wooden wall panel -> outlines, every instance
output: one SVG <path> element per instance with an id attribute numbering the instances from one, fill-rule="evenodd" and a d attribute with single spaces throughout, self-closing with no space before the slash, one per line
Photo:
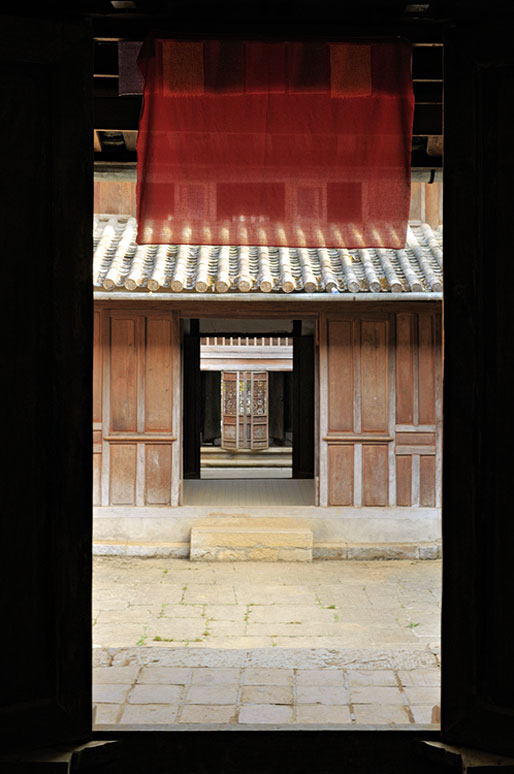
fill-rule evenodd
<path id="1" fill-rule="evenodd" d="M 328 321 L 328 352 L 328 432 L 353 431 L 353 399 L 354 385 L 353 362 L 353 345 L 352 321 L 347 320 L 343 321 Z"/>
<path id="2" fill-rule="evenodd" d="M 111 318 L 110 354 L 110 405 L 111 431 L 137 431 L 137 361 L 136 338 L 136 325 L 137 319 L 119 319 L 115 317 Z"/>
<path id="3" fill-rule="evenodd" d="M 414 342 L 413 329 L 414 316 L 410 314 L 398 313 L 396 317 L 396 422 L 400 424 L 411 424 L 414 420 L 414 357 L 413 346 Z"/>
<path id="4" fill-rule="evenodd" d="M 409 217 L 409 221 L 414 220 L 422 221 L 422 189 L 423 183 L 419 182 L 411 182 L 411 193 Z"/>
<path id="5" fill-rule="evenodd" d="M 439 501 L 436 482 L 441 478 L 437 473 L 440 462 L 437 453 L 440 443 L 440 399 L 437 395 L 441 336 L 437 312 L 414 314 L 397 313 L 396 394 L 396 415 L 397 431 L 395 435 L 395 454 L 397 485 L 397 504 L 425 507 L 434 507 Z"/>
<path id="6" fill-rule="evenodd" d="M 101 478 L 102 458 L 102 454 L 94 451 L 93 456 L 93 506 L 97 506 L 101 505 Z"/>
<path id="7" fill-rule="evenodd" d="M 177 314 L 153 310 L 104 311 L 108 324 L 108 351 L 104 352 L 103 395 L 103 421 L 94 426 L 96 433 L 102 436 L 101 463 L 95 460 L 95 470 L 102 475 L 96 486 L 96 498 L 101 489 L 101 505 L 178 505 L 180 500 L 180 358 Z"/>
<path id="8" fill-rule="evenodd" d="M 328 445 L 328 503 L 330 506 L 341 505 L 352 505 L 354 493 L 354 444 L 349 445 Z"/>
<path id="9" fill-rule="evenodd" d="M 388 449 L 387 445 L 377 444 L 363 444 L 362 449 L 362 506 L 383 506 L 387 505 L 388 497 Z"/>
<path id="10" fill-rule="evenodd" d="M 170 505 L 171 492 L 172 452 L 171 445 L 167 444 L 145 444 L 145 504 L 150 505 Z"/>
<path id="11" fill-rule="evenodd" d="M 425 208 L 425 213 L 424 222 L 428 223 L 433 229 L 435 229 L 442 224 L 442 187 L 440 183 L 425 183 L 424 186 Z"/>
<path id="12" fill-rule="evenodd" d="M 418 318 L 419 344 L 418 358 L 419 406 L 419 424 L 432 424 L 436 422 L 435 414 L 436 392 L 435 354 L 434 315 L 420 314 Z"/>
<path id="13" fill-rule="evenodd" d="M 326 358 L 327 369 L 326 408 L 321 402 L 321 418 L 326 410 L 326 426 L 321 425 L 323 445 L 321 451 L 320 473 L 327 478 L 320 485 L 320 504 L 337 505 L 388 505 L 391 491 L 391 503 L 395 498 L 395 489 L 392 441 L 394 418 L 394 394 L 390 394 L 390 382 L 394 377 L 394 360 L 390 358 L 389 351 L 393 344 L 390 340 L 390 317 L 381 310 L 375 315 L 364 311 L 362 316 L 350 313 L 346 319 L 328 319 L 326 340 L 321 338 L 321 363 Z M 384 444 L 374 445 L 383 438 Z"/>
<path id="14" fill-rule="evenodd" d="M 136 211 L 136 186 L 135 181 L 111 180 L 95 180 L 94 185 L 94 213 L 119 214 L 123 214 L 135 217 Z"/>
<path id="15" fill-rule="evenodd" d="M 436 432 L 415 432 L 396 432 L 396 445 L 417 446 L 433 446 L 435 452 Z"/>
<path id="16" fill-rule="evenodd" d="M 110 503 L 113 505 L 135 505 L 136 489 L 136 478 L 137 444 L 129 444 L 113 443 L 110 447 Z"/>
<path id="17" fill-rule="evenodd" d="M 429 183 L 413 182 L 411 186 L 411 197 L 409 217 L 409 221 L 415 221 L 427 223 L 435 230 L 442 222 L 442 182 L 437 182 Z"/>
<path id="18" fill-rule="evenodd" d="M 412 456 L 404 456 L 396 457 L 396 501 L 398 506 L 410 506 L 412 503 Z"/>
<path id="19" fill-rule="evenodd" d="M 93 422 L 102 422 L 102 380 L 103 376 L 102 372 L 103 354 L 103 345 L 102 347 L 103 335 L 102 324 L 103 316 L 100 311 L 94 311 L 93 348 Z"/>
<path id="20" fill-rule="evenodd" d="M 361 320 L 360 378 L 361 392 L 361 432 L 387 432 L 388 428 L 388 362 L 387 339 L 387 321 Z"/>
<path id="21" fill-rule="evenodd" d="M 172 400 L 173 396 L 172 351 L 172 334 L 171 319 L 157 319 L 147 318 L 146 324 L 145 375 L 145 431 L 162 432 L 172 432 Z"/>
<path id="22" fill-rule="evenodd" d="M 436 500 L 436 493 L 435 489 L 436 483 L 436 459 L 435 455 L 420 455 L 420 506 L 435 506 Z"/>

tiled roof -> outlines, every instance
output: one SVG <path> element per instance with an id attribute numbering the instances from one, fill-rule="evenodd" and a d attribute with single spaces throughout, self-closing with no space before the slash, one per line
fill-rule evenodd
<path id="1" fill-rule="evenodd" d="M 379 249 L 309 249 L 305 248 L 166 245 L 135 245 L 137 227 L 135 218 L 121 215 L 98 214 L 94 220 L 94 264 L 93 283 L 95 288 L 110 291 L 148 291 L 218 293 L 242 292 L 289 293 L 360 293 L 392 293 L 411 292 L 431 294 L 442 292 L 442 229 L 433 230 L 428 224 L 413 223 L 409 225 L 407 243 L 405 250 Z"/>

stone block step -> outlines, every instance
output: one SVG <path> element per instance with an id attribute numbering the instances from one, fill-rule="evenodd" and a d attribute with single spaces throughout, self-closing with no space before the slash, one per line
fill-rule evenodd
<path id="1" fill-rule="evenodd" d="M 291 561 L 312 562 L 313 532 L 301 519 L 281 518 L 234 517 L 210 518 L 194 526 L 191 531 L 190 557 L 192 561 Z"/>
<path id="2" fill-rule="evenodd" d="M 201 468 L 218 467 L 246 467 L 250 468 L 261 467 L 283 467 L 292 465 L 292 447 L 273 447 L 263 450 L 242 450 L 232 451 L 223 449 L 219 447 L 201 447 Z"/>

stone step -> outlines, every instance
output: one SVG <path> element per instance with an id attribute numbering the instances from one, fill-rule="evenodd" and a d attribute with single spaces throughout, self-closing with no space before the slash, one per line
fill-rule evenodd
<path id="1" fill-rule="evenodd" d="M 269 458 L 253 459 L 249 458 L 235 459 L 231 457 L 225 458 L 207 458 L 201 457 L 201 468 L 223 467 L 238 468 L 261 468 L 290 467 L 292 464 L 292 455 L 285 455 L 281 458 Z"/>
<path id="2" fill-rule="evenodd" d="M 201 447 L 201 468 L 216 467 L 287 467 L 292 465 L 292 447 L 274 447 L 264 450 L 245 450 L 231 451 L 223 449 L 219 447 Z"/>
<path id="3" fill-rule="evenodd" d="M 195 561 L 287 561 L 312 562 L 313 532 L 301 519 L 282 518 L 234 517 L 213 518 L 203 521 L 191 529 L 190 560 Z"/>
<path id="4" fill-rule="evenodd" d="M 292 471 L 291 467 L 280 467 L 276 466 L 270 467 L 233 467 L 231 466 L 217 467 L 206 466 L 201 468 L 201 473 L 200 478 L 203 480 L 215 480 L 219 479 L 230 480 L 281 479 L 292 479 Z"/>
<path id="5" fill-rule="evenodd" d="M 252 456 L 271 455 L 275 455 L 292 454 L 292 446 L 269 446 L 268 448 L 260 450 L 242 449 L 233 450 L 224 448 L 220 446 L 206 446 L 201 446 L 201 454 L 214 455 L 226 454 L 242 456 L 248 455 Z"/>

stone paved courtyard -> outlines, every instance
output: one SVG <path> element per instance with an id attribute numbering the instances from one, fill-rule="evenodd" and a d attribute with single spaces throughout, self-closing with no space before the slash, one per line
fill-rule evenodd
<path id="1" fill-rule="evenodd" d="M 360 726 L 433 727 L 433 707 L 439 704 L 439 649 L 441 562 L 437 561 L 320 561 L 312 563 L 192 563 L 185 559 L 94 558 L 94 689 L 95 721 L 98 728 L 126 727 L 183 728 L 336 727 Z"/>

